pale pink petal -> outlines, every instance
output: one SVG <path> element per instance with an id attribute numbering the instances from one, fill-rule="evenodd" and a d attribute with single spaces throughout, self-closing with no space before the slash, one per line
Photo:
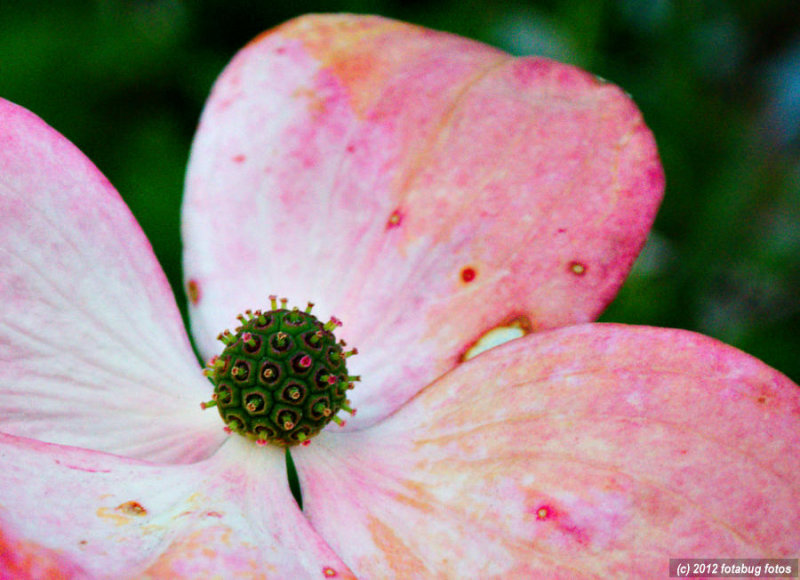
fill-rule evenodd
<path id="1" fill-rule="evenodd" d="M 139 226 L 112 186 L 74 146 L 32 113 L 0 99 L 0 355 L 0 431 L 41 440 L 166 461 L 187 461 L 207 454 L 221 442 L 218 421 L 200 411 L 199 404 L 211 391 L 194 357 L 169 286 Z"/>
<path id="2" fill-rule="evenodd" d="M 0 539 L 24 554 L 46 554 L 45 563 L 66 573 L 77 569 L 94 578 L 300 578 L 353 577 L 348 570 L 309 526 L 286 485 L 284 451 L 273 447 L 262 448 L 235 435 L 211 459 L 189 465 L 159 466 L 89 451 L 0 435 Z M 16 559 L 15 566 L 22 570 L 43 563 L 36 558 Z"/>
<path id="3" fill-rule="evenodd" d="M 426 389 L 382 423 L 360 432 L 341 434 L 325 432 L 294 454 L 301 481 L 305 511 L 314 526 L 359 577 L 652 578 L 665 576 L 670 557 L 795 557 L 800 551 L 800 529 L 795 525 L 800 496 L 800 389 L 781 374 L 741 352 L 713 340 L 683 331 L 608 325 L 581 325 L 528 336 L 504 345 L 462 365 Z"/>
<path id="4" fill-rule="evenodd" d="M 302 307 L 311 299 L 324 319 L 333 313 L 344 322 L 343 336 L 360 350 L 350 370 L 365 377 L 352 396 L 364 425 L 390 412 L 424 386 L 460 362 L 484 333 L 497 326 L 513 326 L 519 334 L 593 319 L 613 297 L 643 243 L 661 197 L 663 176 L 653 139 L 635 106 L 621 90 L 577 69 L 538 58 L 516 59 L 479 43 L 380 18 L 353 16 L 312 16 L 291 21 L 254 41 L 239 53 L 217 82 L 205 111 L 191 157 L 184 208 L 185 273 L 193 295 L 192 323 L 200 347 L 208 356 L 220 350 L 212 339 L 243 309 L 265 307 L 267 294 L 280 293 Z"/>

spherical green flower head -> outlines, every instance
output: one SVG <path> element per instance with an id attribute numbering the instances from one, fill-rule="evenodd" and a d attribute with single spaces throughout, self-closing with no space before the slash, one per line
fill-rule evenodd
<path id="1" fill-rule="evenodd" d="M 345 422 L 336 415 L 341 410 L 354 415 L 345 394 L 360 377 L 347 375 L 346 359 L 357 350 L 343 351 L 344 341 L 337 342 L 332 330 L 341 323 L 335 318 L 324 324 L 311 314 L 312 303 L 303 311 L 286 309 L 286 299 L 281 299 L 281 309 L 277 304 L 277 297 L 271 296 L 271 311 L 247 311 L 238 317 L 241 323 L 234 333 L 226 330 L 217 337 L 226 345 L 221 354 L 211 359 L 205 372 L 214 384 L 214 394 L 211 401 L 201 404 L 203 409 L 216 405 L 228 432 L 234 432 L 254 440 L 261 445 L 269 443 L 281 446 L 305 444 L 331 421 L 343 426 Z"/>

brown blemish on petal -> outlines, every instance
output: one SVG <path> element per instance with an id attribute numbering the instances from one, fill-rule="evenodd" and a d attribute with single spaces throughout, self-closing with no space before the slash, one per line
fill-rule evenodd
<path id="1" fill-rule="evenodd" d="M 127 515 L 136 516 L 142 516 L 147 515 L 147 510 L 139 503 L 135 501 L 129 501 L 121 504 L 115 508 L 118 511 Z"/>
<path id="2" fill-rule="evenodd" d="M 387 230 L 398 227 L 402 221 L 403 215 L 399 209 L 395 209 L 389 217 L 386 224 L 386 228 Z"/>
<path id="3" fill-rule="evenodd" d="M 193 305 L 198 305 L 201 296 L 199 284 L 196 280 L 190 279 L 187 283 L 187 293 L 189 301 Z"/>
<path id="4" fill-rule="evenodd" d="M 498 324 L 482 333 L 479 337 L 470 343 L 466 347 L 457 358 L 457 362 L 461 363 L 473 358 L 482 352 L 513 338 L 517 338 L 533 332 L 534 328 L 530 319 L 527 315 L 522 314 L 518 315 L 510 315 Z M 503 335 L 510 337 L 505 340 L 496 342 Z"/>
<path id="5" fill-rule="evenodd" d="M 327 566 L 323 568 L 323 575 L 327 578 L 332 578 L 337 576 L 337 571 L 332 568 L 328 566 Z"/>
<path id="6" fill-rule="evenodd" d="M 475 279 L 477 275 L 476 270 L 472 267 L 466 267 L 461 270 L 460 276 L 461 280 L 465 283 L 470 283 Z"/>
<path id="7" fill-rule="evenodd" d="M 578 276 L 582 276 L 586 273 L 587 269 L 586 265 L 578 261 L 574 261 L 569 264 L 569 270 L 574 274 Z"/>
<path id="8" fill-rule="evenodd" d="M 115 525 L 120 526 L 131 523 L 131 517 L 139 517 L 147 515 L 147 510 L 139 503 L 135 501 L 129 501 L 123 503 L 112 509 L 107 507 L 97 508 L 96 516 L 112 521 Z"/>

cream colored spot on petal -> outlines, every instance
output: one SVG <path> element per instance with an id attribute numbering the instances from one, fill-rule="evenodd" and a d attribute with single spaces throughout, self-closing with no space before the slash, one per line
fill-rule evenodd
<path id="1" fill-rule="evenodd" d="M 492 328 L 479 337 L 477 341 L 466 351 L 462 357 L 462 362 L 470 359 L 485 351 L 500 345 L 511 340 L 524 336 L 530 332 L 531 328 L 529 320 L 524 317 L 518 317 L 505 324 Z"/>

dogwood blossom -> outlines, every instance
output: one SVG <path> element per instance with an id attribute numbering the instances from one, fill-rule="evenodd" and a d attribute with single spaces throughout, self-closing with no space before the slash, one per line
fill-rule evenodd
<path id="1" fill-rule="evenodd" d="M 302 577 L 650 577 L 664 574 L 670 557 L 787 557 L 800 551 L 800 535 L 794 522 L 800 493 L 800 391 L 788 378 L 736 349 L 686 331 L 590 323 L 615 295 L 649 231 L 664 187 L 653 137 L 630 99 L 617 88 L 577 69 L 538 58 L 514 58 L 472 41 L 376 17 L 309 15 L 270 31 L 243 49 L 216 82 L 192 150 L 183 213 L 186 275 L 195 343 L 205 359 L 221 351 L 215 337 L 244 309 L 265 307 L 269 293 L 315 302 L 317 311 L 343 319 L 342 336 L 360 350 L 351 363 L 362 379 L 351 396 L 359 413 L 343 428 L 330 424 L 306 446 L 292 447 L 304 498 L 301 511 L 287 485 L 284 450 L 226 433 L 218 416 L 199 407 L 213 390 L 197 362 L 166 280 L 145 237 L 113 187 L 75 147 L 31 112 L 0 100 L 0 569 L 5 577 Z"/>

